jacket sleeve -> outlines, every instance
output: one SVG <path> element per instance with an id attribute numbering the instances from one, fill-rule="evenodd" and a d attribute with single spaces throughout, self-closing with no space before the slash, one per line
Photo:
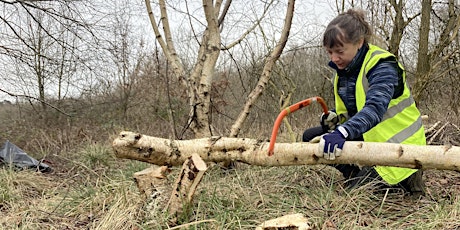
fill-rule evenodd
<path id="1" fill-rule="evenodd" d="M 348 139 L 352 140 L 361 136 L 380 122 L 388 108 L 389 103 L 393 96 L 398 85 L 399 79 L 397 62 L 390 60 L 386 60 L 379 63 L 366 75 L 369 83 L 369 88 L 366 94 L 366 101 L 364 107 L 357 113 L 342 125 L 347 131 L 349 135 Z"/>

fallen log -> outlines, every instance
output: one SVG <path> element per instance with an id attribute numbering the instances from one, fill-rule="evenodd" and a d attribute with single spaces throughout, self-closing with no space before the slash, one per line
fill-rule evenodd
<path id="1" fill-rule="evenodd" d="M 147 162 L 158 165 L 176 166 L 181 165 L 194 153 L 198 154 L 205 162 L 219 162 L 236 161 L 259 166 L 283 166 L 329 164 L 355 164 L 363 166 L 372 166 L 377 165 L 424 169 L 435 169 L 460 171 L 460 146 L 422 146 L 386 143 L 354 142 L 346 142 L 341 156 L 332 161 L 316 157 L 315 153 L 319 151 L 318 144 L 301 142 L 297 143 L 276 143 L 273 156 L 268 156 L 269 142 L 259 140 L 244 138 L 215 137 L 187 140 L 172 140 L 154 137 L 132 132 L 124 131 L 112 142 L 116 157 Z"/>

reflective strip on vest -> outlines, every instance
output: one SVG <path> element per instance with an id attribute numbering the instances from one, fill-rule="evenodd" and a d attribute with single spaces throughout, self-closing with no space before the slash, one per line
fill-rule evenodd
<path id="1" fill-rule="evenodd" d="M 398 143 L 422 145 L 426 145 L 426 140 L 419 110 L 415 107 L 415 102 L 411 96 L 409 88 L 406 83 L 406 79 L 404 69 L 400 63 L 398 63 L 400 70 L 403 70 L 403 75 L 404 89 L 402 95 L 397 98 L 391 100 L 388 108 L 383 117 L 381 122 L 367 132 L 363 134 L 364 140 L 368 142 L 381 142 Z M 369 45 L 369 50 L 365 58 L 357 79 L 355 93 L 357 109 L 359 111 L 365 106 L 366 94 L 369 88 L 367 76 L 368 71 L 372 69 L 381 59 L 394 56 L 394 55 L 373 45 Z M 384 180 L 391 185 L 397 184 L 418 170 L 414 169 L 383 166 L 375 166 L 375 169 Z M 338 94 L 338 74 L 334 80 L 334 89 L 336 104 L 336 110 L 337 114 L 348 114 L 345 105 Z"/>

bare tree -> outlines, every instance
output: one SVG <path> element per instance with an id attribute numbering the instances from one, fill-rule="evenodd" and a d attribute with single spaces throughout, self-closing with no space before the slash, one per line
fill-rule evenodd
<path id="1" fill-rule="evenodd" d="M 50 91 L 54 91 L 53 95 L 60 99 L 65 95 L 69 85 L 76 79 L 70 79 L 77 68 L 76 64 L 84 58 L 78 50 L 85 33 L 92 34 L 88 26 L 84 24 L 78 9 L 83 6 L 77 7 L 70 1 L 0 1 L 5 10 L 0 15 L 0 19 L 4 25 L 0 30 L 0 58 L 6 66 L 17 66 L 13 69 L 9 68 L 1 73 L 4 80 L 17 89 L 22 87 L 23 94 L 28 95 L 32 98 L 37 98 L 45 109 L 47 105 L 46 101 Z"/>
<path id="2" fill-rule="evenodd" d="M 246 31 L 242 32 L 240 37 L 233 42 L 223 45 L 220 30 L 224 26 L 225 18 L 231 8 L 232 1 L 218 1 L 204 0 L 202 3 L 202 8 L 205 21 L 204 30 L 195 34 L 201 34 L 200 38 L 196 37 L 195 38 L 199 46 L 195 63 L 188 74 L 176 50 L 171 31 L 167 9 L 167 3 L 163 0 L 159 1 L 158 6 L 160 13 L 160 20 L 156 20 L 150 1 L 146 0 L 145 2 L 151 23 L 155 36 L 171 66 L 171 70 L 174 74 L 181 82 L 187 92 L 190 110 L 189 115 L 189 120 L 187 126 L 191 128 L 196 137 L 206 137 L 212 135 L 210 120 L 210 116 L 211 100 L 210 95 L 213 77 L 215 73 L 216 64 L 220 54 L 221 50 L 227 50 L 232 48 L 239 44 L 260 22 L 263 17 L 259 19 L 250 27 Z M 257 85 L 250 95 L 243 110 L 232 127 L 230 136 L 237 136 L 242 125 L 250 111 L 251 107 L 263 91 L 269 79 L 273 67 L 281 54 L 286 43 L 292 18 L 294 6 L 294 1 L 289 1 L 284 28 L 280 39 L 277 45 L 273 51 L 268 57 L 265 63 L 264 69 Z M 270 7 L 273 1 L 266 3 L 266 8 Z M 158 27 L 161 21 L 162 30 Z"/>
<path id="3" fill-rule="evenodd" d="M 389 45 L 389 51 L 397 56 L 399 55 L 399 49 L 403 34 L 406 27 L 412 20 L 419 16 L 419 14 L 416 14 L 405 19 L 403 15 L 403 12 L 406 6 L 403 0 L 389 0 L 389 2 L 393 10 L 394 14 L 395 15 L 391 18 L 394 20 L 392 26 L 393 26 L 392 31 L 390 38 Z"/>
<path id="4" fill-rule="evenodd" d="M 115 6 L 114 13 L 110 15 L 113 20 L 110 20 L 112 24 L 107 27 L 110 35 L 106 39 L 107 47 L 105 48 L 109 53 L 115 70 L 114 73 L 114 79 L 116 83 L 116 88 L 114 92 L 116 93 L 120 106 L 119 108 L 124 119 L 126 119 L 128 110 L 131 106 L 131 98 L 135 95 L 136 91 L 135 89 L 136 81 L 139 77 L 141 69 L 146 65 L 146 61 L 145 42 L 143 37 L 137 38 L 135 36 L 133 25 L 135 20 L 132 15 L 133 10 L 129 1 L 119 1 Z"/>
<path id="5" fill-rule="evenodd" d="M 426 94 L 427 89 L 430 85 L 441 79 L 446 78 L 451 74 L 453 70 L 459 71 L 460 65 L 456 64 L 450 65 L 447 63 L 458 62 L 458 54 L 460 51 L 460 47 L 458 43 L 459 36 L 460 24 L 459 7 L 454 0 L 449 0 L 446 2 L 441 2 L 435 7 L 431 5 L 431 1 L 423 1 L 423 7 L 427 9 L 423 10 L 428 12 L 428 7 L 434 16 L 434 18 L 437 22 L 434 27 L 431 28 L 434 33 L 434 40 L 428 40 L 420 34 L 422 40 L 419 43 L 422 54 L 419 54 L 419 63 L 416 75 L 416 82 L 414 86 L 414 99 L 419 102 Z M 421 30 L 427 30 L 423 28 L 428 23 L 425 21 L 421 23 Z M 424 48 L 430 44 L 430 49 Z M 429 16 L 426 16 L 425 20 L 429 20 Z"/>

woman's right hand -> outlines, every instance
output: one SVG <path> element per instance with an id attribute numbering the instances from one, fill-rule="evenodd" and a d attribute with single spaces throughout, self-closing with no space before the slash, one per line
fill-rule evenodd
<path id="1" fill-rule="evenodd" d="M 322 113 L 321 117 L 320 118 L 320 123 L 322 127 L 324 132 L 330 132 L 336 129 L 337 125 L 338 125 L 339 121 L 338 115 L 333 111 L 329 111 L 328 114 Z"/>

